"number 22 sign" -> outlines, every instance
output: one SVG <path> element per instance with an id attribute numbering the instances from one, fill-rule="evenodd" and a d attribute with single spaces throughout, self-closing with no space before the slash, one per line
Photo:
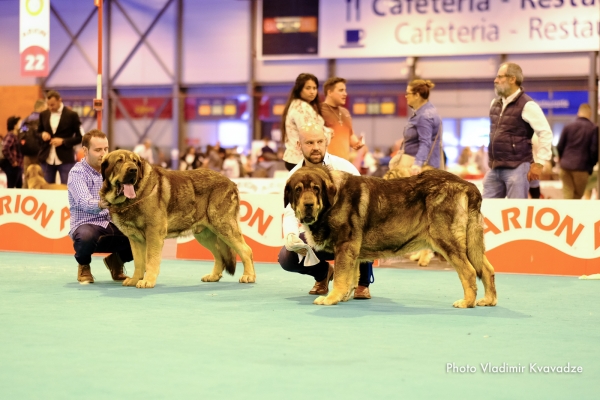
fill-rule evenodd
<path id="1" fill-rule="evenodd" d="M 49 71 L 48 62 L 48 52 L 39 46 L 33 46 L 26 49 L 21 54 L 21 76 L 31 76 L 42 77 L 47 76 Z"/>

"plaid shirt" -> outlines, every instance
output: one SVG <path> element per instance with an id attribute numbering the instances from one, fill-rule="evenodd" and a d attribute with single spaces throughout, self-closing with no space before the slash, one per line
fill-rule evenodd
<path id="1" fill-rule="evenodd" d="M 3 145 L 2 152 L 5 159 L 9 161 L 11 165 L 13 165 L 16 160 L 18 164 L 17 166 L 22 167 L 23 163 L 23 156 L 18 145 L 18 140 L 17 136 L 13 133 L 9 131 L 3 140 Z"/>
<path id="2" fill-rule="evenodd" d="M 93 168 L 84 159 L 79 162 L 70 170 L 68 178 L 68 197 L 70 208 L 70 228 L 69 235 L 72 237 L 73 232 L 81 225 L 86 224 L 93 224 L 106 228 L 111 220 L 107 209 L 100 209 L 98 206 L 100 199 L 99 193 L 103 183 L 102 175 Z"/>

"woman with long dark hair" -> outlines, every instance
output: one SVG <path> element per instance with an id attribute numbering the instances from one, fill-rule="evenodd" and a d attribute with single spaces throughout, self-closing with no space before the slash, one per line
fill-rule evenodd
<path id="1" fill-rule="evenodd" d="M 290 170 L 303 160 L 303 156 L 297 144 L 299 139 L 299 132 L 302 127 L 312 125 L 317 125 L 323 127 L 328 143 L 331 138 L 331 129 L 326 127 L 320 111 L 320 102 L 318 94 L 319 84 L 318 80 L 314 75 L 307 73 L 302 73 L 296 79 L 295 84 L 291 91 L 282 116 L 282 143 L 284 143 L 286 149 L 283 158 L 287 169 Z"/>

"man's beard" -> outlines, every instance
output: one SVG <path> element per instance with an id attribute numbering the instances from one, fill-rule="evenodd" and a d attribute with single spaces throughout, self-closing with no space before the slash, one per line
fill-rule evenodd
<path id="1" fill-rule="evenodd" d="M 499 84 L 500 85 L 495 85 L 495 91 L 496 95 L 503 97 L 507 97 L 509 93 L 510 88 L 508 85 L 504 86 Z"/>
<path id="2" fill-rule="evenodd" d="M 325 155 L 320 152 L 312 152 L 314 153 L 310 153 L 309 157 L 306 157 L 311 163 L 316 164 L 322 163 Z M 316 159 L 314 158 L 317 157 Z"/>

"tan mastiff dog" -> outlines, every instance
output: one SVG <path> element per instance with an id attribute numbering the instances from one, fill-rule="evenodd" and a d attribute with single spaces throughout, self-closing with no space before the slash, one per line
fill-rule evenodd
<path id="1" fill-rule="evenodd" d="M 135 271 L 132 277 L 123 282 L 123 286 L 135 286 L 139 288 L 151 288 L 155 286 L 159 272 L 164 239 L 192 235 L 214 255 L 215 263 L 212 272 L 201 279 L 205 282 L 215 282 L 220 280 L 224 269 L 233 276 L 236 268 L 236 252 L 244 264 L 244 272 L 239 281 L 243 283 L 254 283 L 256 278 L 253 262 L 252 250 L 245 242 L 238 223 L 239 197 L 236 184 L 222 175 L 209 169 L 200 169 L 188 171 L 172 171 L 151 165 L 134 153 L 126 150 L 118 150 L 107 154 L 103 160 L 101 169 L 104 182 L 100 194 L 101 199 L 106 202 L 113 222 L 130 240 L 134 259 Z"/>

